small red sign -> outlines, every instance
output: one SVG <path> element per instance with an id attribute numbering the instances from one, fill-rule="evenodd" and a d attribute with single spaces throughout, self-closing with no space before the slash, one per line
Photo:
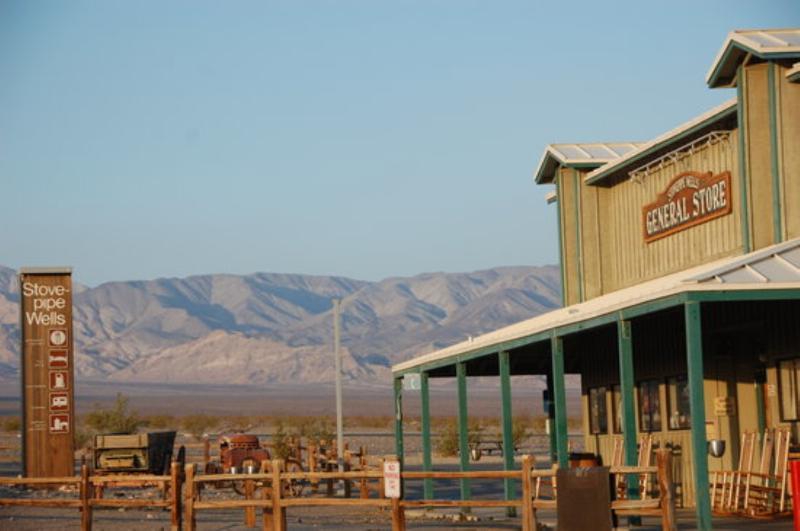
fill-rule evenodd
<path id="1" fill-rule="evenodd" d="M 69 394 L 66 392 L 51 392 L 49 395 L 49 407 L 51 411 L 65 411 L 69 410 Z"/>
<path id="2" fill-rule="evenodd" d="M 70 419 L 68 414 L 50 414 L 49 419 L 49 431 L 52 433 L 69 433 L 69 427 Z"/>
<path id="3" fill-rule="evenodd" d="M 49 373 L 49 389 L 58 391 L 61 390 L 68 390 L 68 373 L 65 371 L 54 371 L 50 370 Z"/>
<path id="4" fill-rule="evenodd" d="M 65 329 L 53 329 L 48 333 L 49 342 L 50 346 L 59 347 L 65 347 L 67 343 L 67 333 Z"/>
<path id="5" fill-rule="evenodd" d="M 65 350 L 51 350 L 48 355 L 48 367 L 54 369 L 66 369 L 68 366 L 68 352 Z"/>

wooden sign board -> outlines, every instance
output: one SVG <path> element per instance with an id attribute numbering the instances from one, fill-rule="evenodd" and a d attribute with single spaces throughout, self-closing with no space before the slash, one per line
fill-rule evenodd
<path id="1" fill-rule="evenodd" d="M 733 397 L 727 396 L 719 396 L 714 398 L 714 416 L 722 416 L 731 417 L 735 415 L 735 401 Z"/>
<path id="2" fill-rule="evenodd" d="M 732 211 L 731 174 L 727 171 L 714 175 L 710 172 L 705 173 L 690 171 L 679 175 L 672 180 L 666 190 L 660 194 L 654 202 L 644 206 L 642 212 L 644 241 L 649 243 L 694 226 L 728 214 Z"/>
<path id="3" fill-rule="evenodd" d="M 74 474 L 74 379 L 71 270 L 66 268 L 53 269 L 27 268 L 20 271 L 22 380 L 23 414 L 23 475 L 27 477 L 70 476 Z"/>

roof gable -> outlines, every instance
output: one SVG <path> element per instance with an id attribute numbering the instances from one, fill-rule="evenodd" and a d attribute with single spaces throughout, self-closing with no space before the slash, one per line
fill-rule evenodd
<path id="1" fill-rule="evenodd" d="M 616 160 L 644 144 L 640 142 L 616 142 L 612 143 L 571 143 L 551 144 L 547 146 L 537 167 L 534 177 L 536 184 L 544 184 L 553 182 L 556 169 L 560 166 L 594 169 L 610 162 Z"/>
<path id="2" fill-rule="evenodd" d="M 788 29 L 738 30 L 730 32 L 711 66 L 706 78 L 707 83 L 711 88 L 736 86 L 736 70 L 749 54 L 763 60 L 792 59 L 800 58 L 800 29 L 796 28 Z"/>

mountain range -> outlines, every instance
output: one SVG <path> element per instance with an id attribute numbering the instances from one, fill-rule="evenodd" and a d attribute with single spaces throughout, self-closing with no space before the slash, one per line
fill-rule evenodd
<path id="1" fill-rule="evenodd" d="M 242 384 L 331 382 L 334 370 L 332 300 L 342 299 L 342 348 L 345 377 L 355 382 L 388 384 L 391 365 L 556 308 L 560 305 L 559 269 L 554 266 L 535 267 L 501 267 L 469 273 L 434 273 L 370 282 L 335 276 L 263 273 L 247 275 L 220 274 L 139 281 L 109 282 L 93 288 L 75 284 L 73 291 L 76 372 L 79 380 L 115 382 Z M 19 372 L 19 289 L 16 271 L 0 265 L 0 381 L 17 380 Z"/>

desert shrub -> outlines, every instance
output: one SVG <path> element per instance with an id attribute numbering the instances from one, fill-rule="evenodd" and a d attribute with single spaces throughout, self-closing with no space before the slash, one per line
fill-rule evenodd
<path id="1" fill-rule="evenodd" d="M 21 421 L 20 417 L 14 416 L 9 417 L 2 418 L 2 422 L 0 425 L 3 431 L 8 432 L 17 432 L 21 430 Z"/>
<path id="2" fill-rule="evenodd" d="M 220 419 L 217 417 L 204 414 L 196 414 L 187 416 L 182 419 L 182 428 L 192 435 L 195 439 L 199 440 L 206 434 L 220 424 Z"/>
<path id="3" fill-rule="evenodd" d="M 458 423 L 456 419 L 449 419 L 440 432 L 440 434 L 436 441 L 436 452 L 443 456 L 454 456 L 458 454 L 459 450 L 459 434 Z M 475 446 L 480 442 L 483 430 L 478 420 L 474 419 L 468 422 L 468 434 L 467 438 L 469 446 Z"/>
<path id="4" fill-rule="evenodd" d="M 287 434 L 285 426 L 283 422 L 279 420 L 276 426 L 275 431 L 272 436 L 273 458 L 277 458 L 286 460 L 291 454 L 291 447 L 289 443 L 289 435 Z"/>
<path id="5" fill-rule="evenodd" d="M 514 417 L 512 421 L 512 437 L 513 447 L 516 448 L 520 447 L 523 441 L 528 437 L 530 433 L 528 429 L 530 423 L 528 418 L 520 416 L 521 417 Z"/>
<path id="6" fill-rule="evenodd" d="M 296 423 L 295 428 L 298 435 L 305 437 L 314 441 L 324 440 L 331 441 L 335 438 L 335 426 L 332 420 L 326 417 L 306 417 Z"/>
<path id="7" fill-rule="evenodd" d="M 114 404 L 111 408 L 103 408 L 96 404 L 93 411 L 87 414 L 85 418 L 85 422 L 86 426 L 98 433 L 116 433 L 125 434 L 134 433 L 140 427 L 146 423 L 136 413 L 128 411 L 128 398 L 120 393 L 118 393 Z"/>

